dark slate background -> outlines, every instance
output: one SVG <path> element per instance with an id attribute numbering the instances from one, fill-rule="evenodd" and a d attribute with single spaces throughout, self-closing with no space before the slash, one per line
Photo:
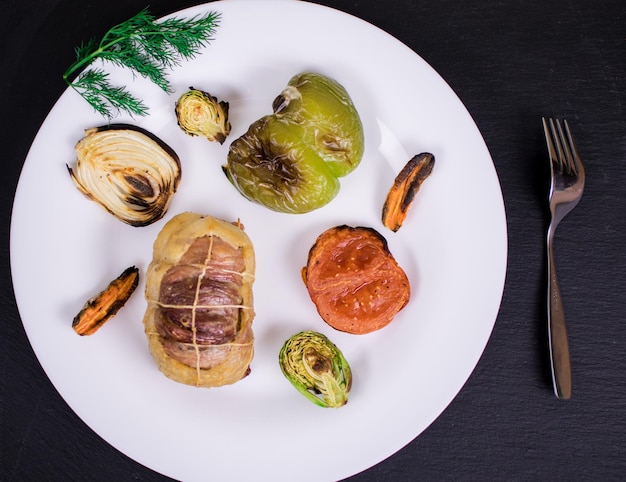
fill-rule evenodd
<path id="1" fill-rule="evenodd" d="M 412 48 L 440 73 L 469 109 L 485 139 L 500 178 L 508 218 L 509 262 L 502 304 L 493 334 L 473 375 L 449 407 L 422 435 L 389 459 L 349 480 L 356 482 L 418 480 L 619 480 L 626 471 L 626 322 L 625 318 L 626 174 L 626 3 L 622 0 L 522 0 L 500 1 L 470 0 L 327 0 L 319 3 L 340 9 L 382 28 Z M 99 2 L 91 0 L 4 0 L 0 1 L 0 104 L 1 111 L 0 270 L 0 481 L 71 480 L 109 481 L 116 480 L 160 481 L 166 479 L 126 457 L 100 439 L 71 411 L 49 382 L 27 341 L 15 304 L 10 277 L 9 244 L 11 206 L 20 171 L 30 144 L 46 115 L 65 88 L 60 75 L 73 60 L 73 47 L 82 40 L 101 36 L 110 26 L 125 20 L 148 4 L 141 1 Z M 544 306 L 547 167 L 540 120 L 543 115 L 569 118 L 587 169 L 587 183 L 583 200 L 558 230 L 556 253 L 569 326 L 573 366 L 574 394 L 570 402 L 557 401 L 552 392 L 547 361 Z M 197 2 L 153 0 L 148 5 L 157 17 L 190 6 Z M 280 29 L 280 18 L 267 28 Z"/>

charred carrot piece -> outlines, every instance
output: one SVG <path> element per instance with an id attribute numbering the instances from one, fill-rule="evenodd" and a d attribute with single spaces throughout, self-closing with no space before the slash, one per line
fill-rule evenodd
<path id="1" fill-rule="evenodd" d="M 413 157 L 404 167 L 396 177 L 383 206 L 382 215 L 382 219 L 383 225 L 395 232 L 399 230 L 406 218 L 410 206 L 422 183 L 431 173 L 434 166 L 435 160 L 434 156 L 429 153 L 422 153 Z"/>
<path id="2" fill-rule="evenodd" d="M 80 335 L 90 335 L 96 332 L 104 323 L 115 315 L 121 307 L 125 304 L 137 287 L 139 278 L 139 271 L 135 266 L 131 266 L 109 284 L 107 288 L 95 296 L 89 299 L 78 314 L 74 319 L 72 325 L 73 329 Z"/>

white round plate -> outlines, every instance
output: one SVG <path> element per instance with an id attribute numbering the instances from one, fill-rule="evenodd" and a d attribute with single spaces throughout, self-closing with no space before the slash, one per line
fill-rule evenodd
<path id="1" fill-rule="evenodd" d="M 71 408 L 103 439 L 130 457 L 160 473 L 180 480 L 221 480 L 328 481 L 341 479 L 367 469 L 402 448 L 436 419 L 463 386 L 481 356 L 497 317 L 504 284 L 507 253 L 506 219 L 499 182 L 487 148 L 469 113 L 442 78 L 414 52 L 376 27 L 344 13 L 314 4 L 284 0 L 224 0 L 177 12 L 179 17 L 220 11 L 221 20 L 213 42 L 199 56 L 170 72 L 174 93 L 169 95 L 146 81 L 106 65 L 113 82 L 126 83 L 150 105 L 149 117 L 114 119 L 148 128 L 181 156 L 183 179 L 165 218 L 148 227 L 134 228 L 122 223 L 80 194 L 71 181 L 65 165 L 74 163 L 74 147 L 85 129 L 106 123 L 78 94 L 68 88 L 55 105 L 37 134 L 24 165 L 15 198 L 11 230 L 11 262 L 16 298 L 27 335 L 47 375 Z M 258 263 L 255 286 L 255 355 L 250 376 L 231 386 L 202 390 L 172 382 L 158 371 L 149 354 L 142 324 L 144 279 L 125 307 L 93 336 L 79 337 L 71 328 L 72 319 L 88 299 L 129 266 L 137 265 L 142 276 L 152 257 L 152 243 L 165 222 L 182 211 L 201 212 L 232 221 L 241 220 L 255 247 Z M 308 69 L 332 76 L 348 90 L 363 120 L 366 140 L 365 156 L 358 169 L 342 180 L 341 192 L 329 205 L 306 215 L 277 214 L 242 198 L 221 173 L 228 147 L 255 119 L 271 112 L 271 103 L 293 75 Z M 299 276 L 311 245 L 323 230 L 339 224 L 370 226 L 381 232 L 412 283 L 412 299 L 391 324 L 376 333 L 358 336 L 333 331 L 320 319 Z M 304 328 L 326 333 L 343 352 L 355 373 L 349 404 L 339 409 L 322 409 L 302 397 L 281 374 L 277 359 L 283 341 Z M 223 146 L 187 136 L 177 127 L 173 102 L 191 85 L 230 103 L 233 131 Z M 436 167 L 419 192 L 403 227 L 396 234 L 381 226 L 382 204 L 397 172 L 413 155 L 426 151 L 436 155 Z"/>

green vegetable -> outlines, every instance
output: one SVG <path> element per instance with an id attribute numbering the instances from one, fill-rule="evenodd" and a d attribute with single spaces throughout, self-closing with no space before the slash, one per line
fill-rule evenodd
<path id="1" fill-rule="evenodd" d="M 306 213 L 323 206 L 332 200 L 339 192 L 339 178 L 353 171 L 361 161 L 364 149 L 364 135 L 360 118 L 346 90 L 334 80 L 318 73 L 304 73 L 293 76 L 283 91 L 273 102 L 274 113 L 258 120 L 251 125 L 246 133 L 231 144 L 224 171 L 228 178 L 243 196 L 276 211 L 291 213 Z"/>
<path id="2" fill-rule="evenodd" d="M 218 99 L 206 92 L 190 87 L 190 90 L 181 95 L 176 104 L 175 111 L 178 123 L 181 129 L 188 135 L 205 137 L 210 141 L 216 141 L 222 144 L 230 132 L 231 126 L 228 117 L 229 103 L 222 101 L 218 101 Z"/>
<path id="3" fill-rule="evenodd" d="M 275 115 L 287 118 L 306 127 L 308 136 L 307 141 L 329 165 L 335 176 L 342 177 L 354 170 L 360 163 L 364 148 L 364 136 L 360 118 L 345 88 L 333 79 L 316 73 L 302 73 L 292 77 L 285 89 L 274 101 L 273 106 Z"/>
<path id="4" fill-rule="evenodd" d="M 246 134 L 232 143 L 228 156 L 229 164 L 223 168 L 230 182 L 247 198 L 278 212 L 307 212 L 327 204 L 339 191 L 340 185 L 330 168 L 310 145 L 301 141 L 305 136 L 304 128 L 297 124 L 292 124 L 270 114 L 252 124 Z"/>
<path id="5" fill-rule="evenodd" d="M 352 374 L 348 363 L 339 349 L 323 334 L 312 331 L 303 331 L 293 336 L 285 342 L 279 354 L 279 364 L 284 375 L 298 391 L 318 406 L 336 408 L 343 406 L 347 403 L 352 381 Z"/>
<path id="6" fill-rule="evenodd" d="M 181 61 L 191 59 L 212 40 L 219 20 L 219 13 L 213 12 L 187 19 L 173 17 L 158 22 L 150 13 L 147 8 L 131 18 L 110 29 L 98 43 L 93 39 L 75 48 L 76 60 L 63 75 L 64 81 L 81 95 L 97 112 L 110 119 L 124 110 L 132 115 L 146 115 L 148 108 L 143 102 L 135 97 L 123 87 L 115 86 L 110 83 L 108 74 L 100 67 L 87 68 L 97 59 L 131 69 L 138 74 L 150 80 L 166 92 L 172 92 L 166 74 L 167 69 L 179 65 Z M 86 69 L 72 81 L 70 79 L 79 69 Z"/>

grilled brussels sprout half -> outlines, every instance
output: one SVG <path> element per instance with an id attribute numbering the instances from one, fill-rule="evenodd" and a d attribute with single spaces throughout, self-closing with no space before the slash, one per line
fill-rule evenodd
<path id="1" fill-rule="evenodd" d="M 339 191 L 339 178 L 353 171 L 361 161 L 364 149 L 364 135 L 360 118 L 346 90 L 334 80 L 317 73 L 303 73 L 293 77 L 285 89 L 273 102 L 273 114 L 264 117 L 253 123 L 245 134 L 231 144 L 224 171 L 231 182 L 246 198 L 276 211 L 290 213 L 305 213 L 321 207 L 331 201 Z"/>
<path id="2" fill-rule="evenodd" d="M 175 110 L 178 124 L 185 133 L 191 136 L 198 136 L 207 138 L 210 141 L 216 141 L 222 144 L 230 132 L 231 128 L 228 116 L 229 106 L 228 102 L 220 101 L 215 97 L 206 92 L 190 87 L 190 90 L 181 95 L 176 103 Z"/>
<path id="3" fill-rule="evenodd" d="M 352 375 L 349 365 L 342 353 L 325 335 L 312 331 L 303 331 L 293 336 L 286 341 L 279 354 L 279 364 L 284 375 L 298 391 L 318 406 L 329 408 L 337 408 L 346 404 L 348 400 L 348 393 L 351 387 Z"/>

